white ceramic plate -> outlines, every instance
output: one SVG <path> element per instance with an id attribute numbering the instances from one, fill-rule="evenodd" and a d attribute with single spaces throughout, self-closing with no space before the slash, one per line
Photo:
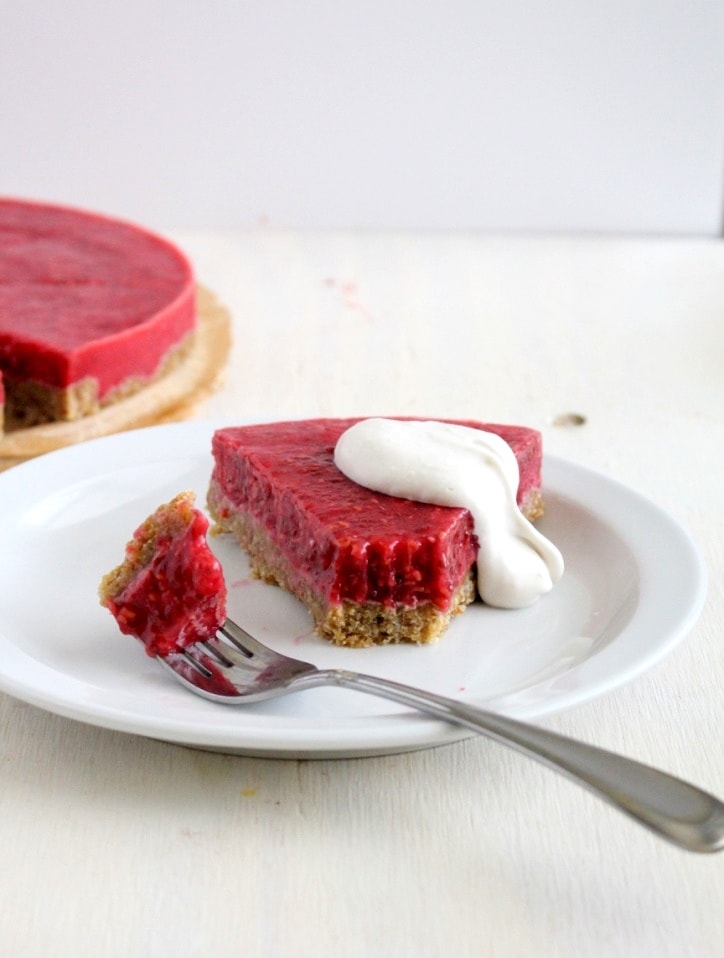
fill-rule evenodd
<path id="1" fill-rule="evenodd" d="M 434 746 L 467 736 L 468 732 L 376 698 L 340 689 L 317 689 L 243 708 L 213 704 L 188 692 L 144 653 L 139 643 L 121 635 L 108 612 L 96 600 L 100 576 L 118 563 L 132 530 L 160 503 L 183 489 L 194 489 L 202 506 L 211 469 L 210 438 L 218 423 L 190 422 L 123 433 L 54 452 L 0 474 L 0 690 L 59 715 L 107 728 L 219 751 L 282 757 L 329 757 L 377 754 Z M 437 644 L 352 650 L 335 648 L 314 636 L 306 610 L 282 590 L 249 579 L 245 556 L 225 537 L 211 541 L 223 564 L 229 589 L 229 614 L 271 646 L 324 667 L 343 667 L 391 678 L 526 719 L 538 719 L 608 691 L 635 677 L 662 657 L 692 626 L 704 600 L 706 576 L 699 554 L 687 535 L 661 510 L 622 485 L 566 461 L 547 456 L 544 479 L 547 513 L 539 528 L 561 548 L 567 572 L 556 588 L 530 609 L 512 612 L 472 605 Z"/>

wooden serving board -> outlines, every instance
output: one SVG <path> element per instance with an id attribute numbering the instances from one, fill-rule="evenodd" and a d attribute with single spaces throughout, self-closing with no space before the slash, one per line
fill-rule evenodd
<path id="1" fill-rule="evenodd" d="M 54 422 L 8 432 L 0 436 L 0 471 L 36 456 L 87 440 L 139 427 L 188 419 L 194 415 L 197 406 L 221 384 L 231 344 L 231 323 L 229 313 L 218 301 L 212 292 L 203 287 L 197 287 L 199 324 L 192 347 L 187 356 L 164 375 L 138 392 L 94 414 L 73 422 Z"/>

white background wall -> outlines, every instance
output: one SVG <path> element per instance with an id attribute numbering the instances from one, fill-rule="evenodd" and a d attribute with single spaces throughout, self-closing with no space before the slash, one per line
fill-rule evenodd
<path id="1" fill-rule="evenodd" d="M 5 0 L 0 11 L 0 192 L 56 200 L 106 210 L 161 228 L 311 227 L 512 229 L 621 231 L 715 235 L 721 233 L 724 156 L 724 1 L 716 0 L 235 0 Z"/>

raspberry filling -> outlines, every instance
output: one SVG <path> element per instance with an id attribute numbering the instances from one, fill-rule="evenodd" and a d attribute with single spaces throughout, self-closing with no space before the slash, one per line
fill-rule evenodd
<path id="1" fill-rule="evenodd" d="M 429 505 L 372 492 L 347 479 L 334 465 L 333 454 L 338 437 L 359 419 L 324 419 L 221 429 L 214 434 L 212 446 L 215 463 L 209 492 L 218 516 L 223 519 L 237 512 L 250 518 L 282 551 L 296 576 L 331 605 L 349 602 L 412 606 L 428 601 L 444 612 L 476 559 L 477 547 L 471 514 L 465 509 Z M 464 421 L 460 424 L 495 432 L 508 442 L 515 454 L 520 469 L 519 504 L 540 487 L 541 438 L 537 430 Z"/>

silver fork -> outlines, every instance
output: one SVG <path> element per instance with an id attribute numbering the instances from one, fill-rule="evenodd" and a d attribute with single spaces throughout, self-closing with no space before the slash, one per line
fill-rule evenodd
<path id="1" fill-rule="evenodd" d="M 663 838 L 686 850 L 710 853 L 724 848 L 724 804 L 712 795 L 680 779 L 630 759 L 540 728 L 451 699 L 384 679 L 340 669 L 319 669 L 312 664 L 277 653 L 264 645 L 228 618 L 215 637 L 158 660 L 188 689 L 213 701 L 231 704 L 245 704 L 320 686 L 337 686 L 383 697 L 479 732 L 513 748 L 569 777 Z"/>

